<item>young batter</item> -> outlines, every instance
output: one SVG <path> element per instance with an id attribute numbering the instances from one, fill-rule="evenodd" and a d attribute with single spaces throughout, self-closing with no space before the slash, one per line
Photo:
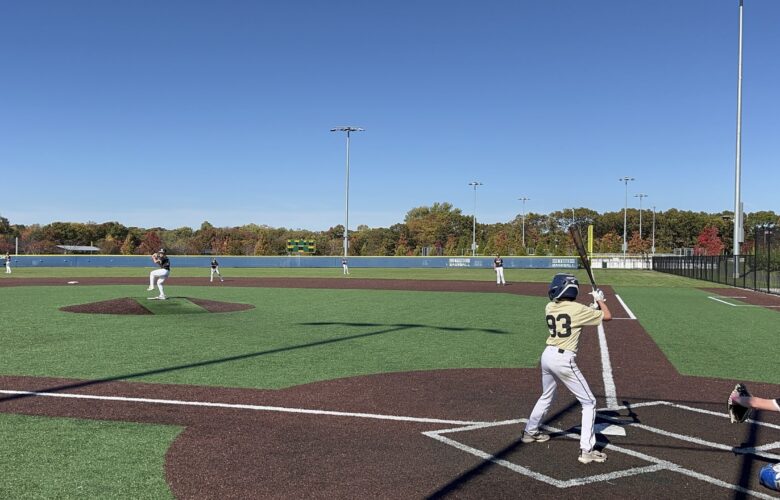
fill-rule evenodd
<path id="1" fill-rule="evenodd" d="M 550 436 L 541 432 L 539 427 L 554 399 L 558 383 L 562 383 L 578 400 L 582 406 L 580 453 L 578 459 L 581 463 L 600 462 L 606 461 L 606 454 L 593 449 L 595 444 L 595 435 L 594 428 L 596 399 L 576 363 L 578 344 L 581 331 L 584 326 L 595 326 L 612 319 L 611 313 L 605 303 L 603 292 L 597 289 L 591 292 L 599 309 L 594 308 L 575 302 L 578 292 L 578 281 L 574 276 L 560 273 L 556 275 L 551 282 L 548 293 L 550 300 L 545 309 L 546 319 L 550 335 L 541 357 L 542 381 L 542 394 L 533 409 L 521 439 L 523 443 L 542 442 L 549 440 Z"/>

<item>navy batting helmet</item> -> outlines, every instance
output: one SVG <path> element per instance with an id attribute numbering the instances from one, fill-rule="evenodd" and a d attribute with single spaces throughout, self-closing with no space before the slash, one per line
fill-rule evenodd
<path id="1" fill-rule="evenodd" d="M 578 294 L 578 280 L 572 275 L 563 273 L 555 274 L 548 291 L 548 295 L 551 300 L 557 301 L 562 299 L 567 300 L 575 300 Z"/>

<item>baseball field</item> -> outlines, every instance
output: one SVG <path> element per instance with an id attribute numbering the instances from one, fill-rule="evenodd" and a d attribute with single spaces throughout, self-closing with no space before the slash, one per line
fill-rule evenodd
<path id="1" fill-rule="evenodd" d="M 167 301 L 147 301 L 148 269 L 18 268 L 0 280 L 2 350 L 0 356 L 0 498 L 563 498 L 777 498 L 776 492 L 759 485 L 757 473 L 765 464 L 780 461 L 780 413 L 756 412 L 746 424 L 730 424 L 724 403 L 736 382 L 744 382 L 754 395 L 780 398 L 780 372 L 775 368 L 780 298 L 649 271 L 601 271 L 598 276 L 615 319 L 602 328 L 585 328 L 577 361 L 598 399 L 597 436 L 608 462 L 583 465 L 577 461 L 580 404 L 562 387 L 544 425 L 552 440 L 524 445 L 521 432 L 541 389 L 539 358 L 548 334 L 543 313 L 551 270 L 506 270 L 507 286 L 496 287 L 492 270 L 353 269 L 347 278 L 337 269 L 222 269 L 225 282 L 211 282 L 203 269 L 175 269 L 166 283 Z M 587 301 L 587 276 L 581 274 L 581 300 Z"/>

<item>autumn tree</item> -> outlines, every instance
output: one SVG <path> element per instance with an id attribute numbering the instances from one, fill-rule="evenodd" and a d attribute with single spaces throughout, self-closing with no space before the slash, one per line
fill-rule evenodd
<path id="1" fill-rule="evenodd" d="M 141 254 L 145 254 L 150 255 L 160 250 L 163 246 L 162 240 L 159 236 L 156 231 L 149 231 L 142 237 L 141 242 L 137 249 Z"/>
<path id="2" fill-rule="evenodd" d="M 711 256 L 719 255 L 724 251 L 725 246 L 719 236 L 717 227 L 713 226 L 706 226 L 698 236 L 696 244 L 694 247 L 694 255 Z"/>

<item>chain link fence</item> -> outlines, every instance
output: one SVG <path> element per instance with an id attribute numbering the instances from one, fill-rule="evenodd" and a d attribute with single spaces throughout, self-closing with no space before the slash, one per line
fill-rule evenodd
<path id="1" fill-rule="evenodd" d="M 772 223 L 754 227 L 753 254 L 733 256 L 676 256 L 654 257 L 652 265 L 653 270 L 692 278 L 780 295 L 780 239 L 776 233 L 780 230 Z"/>

